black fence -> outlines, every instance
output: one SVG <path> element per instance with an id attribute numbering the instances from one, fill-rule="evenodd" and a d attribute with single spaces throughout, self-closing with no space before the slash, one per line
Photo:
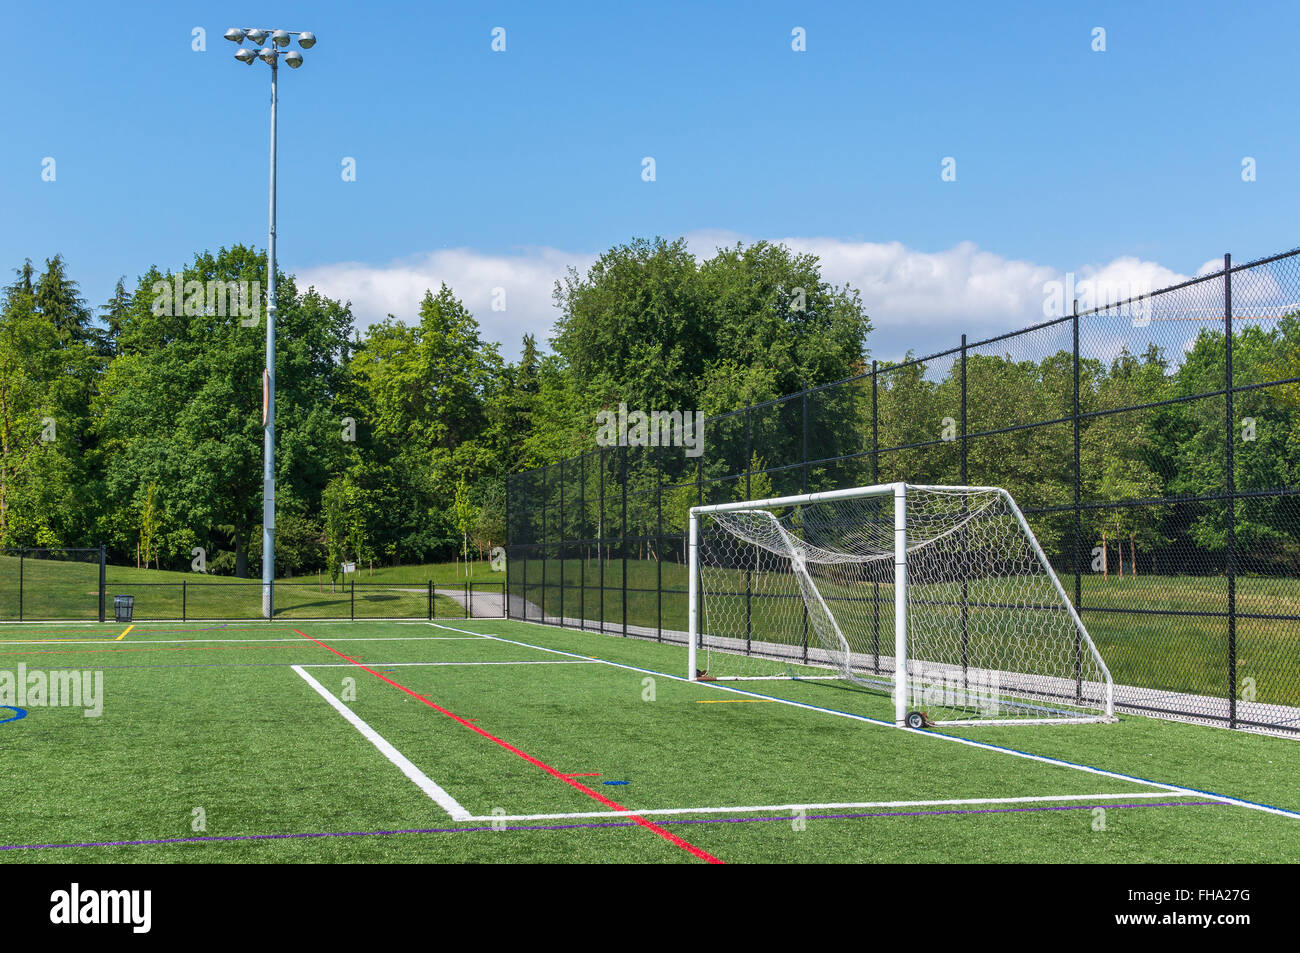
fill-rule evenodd
<path id="1" fill-rule="evenodd" d="M 1120 707 L 1243 728 L 1300 733 L 1300 249 L 1243 265 L 1231 265 L 1179 285 L 1089 310 L 1078 309 L 1017 332 L 894 363 L 873 363 L 868 373 L 706 420 L 702 455 L 691 459 L 677 446 L 610 446 L 508 479 L 507 496 L 509 616 L 665 641 L 684 642 L 686 627 L 685 521 L 691 505 L 889 482 L 1003 486 L 1016 498 L 1113 673 Z"/>
<path id="2" fill-rule="evenodd" d="M 133 595 L 133 621 L 250 620 L 262 618 L 262 582 L 203 577 L 193 580 L 172 578 L 165 581 L 137 581 L 152 572 L 132 570 L 130 580 L 114 579 L 114 567 L 106 566 L 103 549 L 1 549 L 0 554 L 0 622 L 39 621 L 104 621 L 113 615 L 114 596 Z M 335 585 L 322 581 L 278 582 L 274 584 L 275 619 L 414 620 L 500 618 L 505 614 L 506 590 L 504 582 L 410 582 L 357 583 L 354 579 Z"/>
<path id="3" fill-rule="evenodd" d="M 106 558 L 104 546 L 93 548 L 0 548 L 0 620 L 53 619 L 105 621 Z"/>

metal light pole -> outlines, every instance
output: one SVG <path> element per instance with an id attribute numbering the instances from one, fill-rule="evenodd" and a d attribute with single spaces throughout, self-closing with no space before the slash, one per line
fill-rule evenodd
<path id="1" fill-rule="evenodd" d="M 282 54 L 289 66 L 295 69 L 303 64 L 302 54 L 296 51 L 281 52 L 296 34 L 300 48 L 309 50 L 317 41 L 311 32 L 231 28 L 224 34 L 226 39 L 241 45 L 235 57 L 250 66 L 259 57 L 271 67 L 271 118 L 267 301 L 266 362 L 263 378 L 264 471 L 263 480 L 262 614 L 267 619 L 273 618 L 275 565 L 274 549 L 275 511 L 275 374 L 276 274 L 276 217 L 278 61 Z M 260 45 L 269 37 L 271 42 L 255 51 L 242 46 L 244 39 Z"/>

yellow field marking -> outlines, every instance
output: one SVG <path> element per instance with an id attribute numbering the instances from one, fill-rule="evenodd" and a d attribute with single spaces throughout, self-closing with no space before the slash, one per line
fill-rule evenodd
<path id="1" fill-rule="evenodd" d="M 703 704 L 719 704 L 742 703 L 774 703 L 778 700 L 772 699 L 711 699 L 709 700 L 696 700 L 696 703 Z"/>
<path id="2" fill-rule="evenodd" d="M 132 624 L 116 638 L 94 639 L 85 638 L 81 639 L 58 639 L 36 640 L 27 640 L 16 644 L 43 644 L 66 643 L 80 643 L 84 644 L 89 643 L 113 641 L 113 642 L 120 641 L 134 628 L 134 624 Z"/>

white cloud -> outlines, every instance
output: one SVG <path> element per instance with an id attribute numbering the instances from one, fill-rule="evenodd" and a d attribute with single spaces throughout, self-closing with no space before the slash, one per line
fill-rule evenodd
<path id="1" fill-rule="evenodd" d="M 595 259 L 594 255 L 564 252 L 549 248 L 528 248 L 513 254 L 488 254 L 465 248 L 442 250 L 382 265 L 346 262 L 301 269 L 295 273 L 299 287 L 315 286 L 323 295 L 351 302 L 353 314 L 362 328 L 392 315 L 406 323 L 417 322 L 419 306 L 427 289 L 435 292 L 445 282 L 479 321 L 485 339 L 502 343 L 505 357 L 516 357 L 523 334 L 533 332 L 544 347 L 558 313 L 552 305 L 553 286 L 571 264 L 583 272 Z M 504 302 L 504 310 L 493 310 L 494 302 Z"/>
<path id="2" fill-rule="evenodd" d="M 1054 287 L 1058 298 L 1079 297 L 1083 308 L 1152 291 L 1189 278 L 1155 262 L 1129 257 L 1076 267 L 1072 280 L 1055 268 L 1025 260 L 1008 259 L 966 241 L 940 252 L 922 252 L 897 243 L 853 242 L 830 238 L 776 238 L 793 250 L 818 255 L 827 281 L 857 287 L 875 328 L 870 343 L 874 357 L 896 358 L 910 348 L 922 354 L 957 345 L 963 331 L 973 339 L 1012 330 L 1046 319 Z M 514 357 L 522 334 L 532 332 L 544 344 L 558 315 L 552 303 L 552 287 L 570 265 L 584 272 L 597 255 L 543 247 L 502 254 L 483 253 L 466 248 L 439 251 L 383 265 L 346 262 L 299 270 L 299 286 L 311 284 L 329 296 L 351 301 L 359 324 L 366 326 L 390 313 L 407 322 L 415 320 L 423 293 L 445 281 L 478 318 L 488 339 L 502 342 L 506 357 Z M 697 257 L 710 257 L 716 249 L 753 238 L 720 229 L 690 233 L 686 242 Z M 491 310 L 495 289 L 504 289 L 506 311 Z M 1209 261 L 1200 271 L 1213 270 Z"/>

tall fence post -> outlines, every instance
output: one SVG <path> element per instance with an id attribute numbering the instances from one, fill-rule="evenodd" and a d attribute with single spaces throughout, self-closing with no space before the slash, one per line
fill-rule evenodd
<path id="1" fill-rule="evenodd" d="M 696 489 L 697 505 L 703 505 L 704 501 L 703 484 L 703 453 L 696 458 Z M 703 602 L 703 588 L 702 581 L 696 585 L 696 596 L 694 608 L 697 614 L 697 619 L 703 620 L 702 606 Z M 697 649 L 700 641 L 700 632 L 694 636 Z M 704 624 L 701 621 L 701 632 Z M 689 558 L 688 560 L 688 573 L 689 571 Z M 683 541 L 687 538 L 684 534 Z"/>
<path id="2" fill-rule="evenodd" d="M 432 580 L 428 580 L 427 585 L 427 620 L 431 622 L 434 618 L 434 588 Z"/>
<path id="3" fill-rule="evenodd" d="M 621 450 L 621 460 L 620 464 L 622 489 L 621 532 L 621 570 L 622 602 L 622 635 L 627 638 L 628 632 L 628 591 L 627 580 L 628 562 L 627 558 L 628 540 L 628 475 L 627 456 L 628 448 L 625 443 Z"/>
<path id="4" fill-rule="evenodd" d="M 1074 546 L 1073 558 L 1075 607 L 1077 612 L 1082 612 L 1081 586 L 1084 545 L 1082 533 L 1081 508 L 1081 369 L 1079 303 L 1075 297 L 1072 307 L 1073 394 L 1072 401 L 1073 465 L 1072 481 L 1073 485 Z M 1075 638 L 1076 700 L 1082 700 L 1082 638 L 1076 631 Z"/>
<path id="5" fill-rule="evenodd" d="M 968 484 L 968 466 L 967 385 L 967 335 L 962 333 L 960 349 L 960 424 L 961 428 L 960 459 L 960 483 L 964 486 Z"/>
<path id="6" fill-rule="evenodd" d="M 608 532 L 605 516 L 605 448 L 601 447 L 598 452 L 599 488 L 599 498 L 600 514 L 598 519 L 596 540 L 599 570 L 599 587 L 600 597 L 599 608 L 600 632 L 605 632 L 605 582 L 606 540 Z"/>
<path id="7" fill-rule="evenodd" d="M 1077 297 L 1073 302 L 1072 335 L 1073 375 L 1072 425 L 1073 429 L 1073 466 L 1072 481 L 1073 485 L 1074 527 L 1075 542 L 1073 564 L 1075 580 L 1075 610 L 1081 609 L 1081 583 L 1083 544 L 1081 522 L 1081 432 L 1080 405 L 1081 373 L 1079 303 Z"/>
<path id="8" fill-rule="evenodd" d="M 558 612 L 561 626 L 565 620 L 564 608 L 565 590 L 565 560 L 567 545 L 567 527 L 565 519 L 565 500 L 564 496 L 565 462 L 562 458 L 559 462 L 559 530 L 557 534 L 557 542 L 560 574 L 559 589 Z"/>
<path id="9" fill-rule="evenodd" d="M 525 539 L 520 543 L 519 548 L 522 553 L 521 588 L 521 619 L 528 620 L 528 589 L 529 575 L 528 566 L 532 536 L 532 518 L 527 503 L 527 481 L 521 478 L 520 483 L 521 505 L 518 509 L 526 515 L 528 532 L 524 533 Z"/>
<path id="10" fill-rule="evenodd" d="M 808 400 L 808 389 L 805 383 L 802 393 L 801 402 L 801 430 L 802 434 L 801 443 L 801 493 L 808 493 L 809 423 Z M 802 633 L 801 650 L 801 659 L 806 665 L 808 658 L 809 615 L 806 602 L 801 600 Z"/>
<path id="11" fill-rule="evenodd" d="M 18 589 L 19 595 L 18 610 L 18 618 L 20 622 L 24 619 L 24 573 L 25 551 L 20 550 L 19 555 L 19 585 Z"/>
<path id="12" fill-rule="evenodd" d="M 355 588 L 356 584 L 354 578 L 351 583 L 350 590 L 350 621 L 355 621 Z"/>
<path id="13" fill-rule="evenodd" d="M 541 589 L 540 604 L 541 614 L 540 621 L 545 622 L 547 617 L 547 571 L 548 541 L 546 517 L 548 501 L 546 481 L 546 477 L 549 466 L 541 468 L 541 479 L 542 483 L 540 496 L 541 522 L 540 546 L 541 564 Z"/>
<path id="14" fill-rule="evenodd" d="M 802 435 L 801 444 L 801 493 L 808 493 L 809 426 L 808 391 L 806 384 L 801 397 L 801 415 L 802 419 L 801 426 Z"/>
<path id="15" fill-rule="evenodd" d="M 99 622 L 103 624 L 106 620 L 106 546 L 102 542 L 99 547 Z"/>
<path id="16" fill-rule="evenodd" d="M 872 484 L 879 484 L 878 373 L 878 363 L 873 359 L 871 371 L 872 393 Z M 873 578 L 873 673 L 880 674 L 880 602 L 879 581 Z"/>
<path id="17" fill-rule="evenodd" d="M 665 448 L 661 446 L 657 450 L 655 457 L 656 465 L 655 469 L 656 491 L 655 501 L 656 517 L 654 552 L 656 567 L 656 591 L 657 595 L 656 626 L 656 640 L 662 642 L 663 638 L 663 589 L 662 580 L 663 554 L 662 493 L 663 473 L 663 453 Z"/>
<path id="18" fill-rule="evenodd" d="M 585 581 L 590 551 L 589 537 L 587 531 L 585 502 L 586 464 L 587 453 L 580 456 L 578 520 L 580 587 L 579 585 L 579 612 L 580 630 L 585 631 Z"/>
<path id="19" fill-rule="evenodd" d="M 512 522 L 510 518 L 513 475 L 507 474 L 505 480 L 505 501 L 504 505 L 505 519 L 503 538 L 503 547 L 505 555 L 505 581 L 503 585 L 503 616 L 508 619 L 512 617 L 509 594 L 510 580 L 511 547 L 510 542 Z M 430 599 L 430 620 L 432 620 L 432 593 Z"/>
<path id="20" fill-rule="evenodd" d="M 871 372 L 872 386 L 872 484 L 879 484 L 879 427 L 878 404 L 878 362 L 873 359 Z"/>
<path id="21" fill-rule="evenodd" d="M 1235 536 L 1236 506 L 1235 443 L 1236 428 L 1234 406 L 1233 321 L 1231 283 L 1231 255 L 1224 254 L 1225 381 L 1226 385 L 1225 417 L 1226 476 L 1228 498 L 1227 529 L 1228 635 L 1228 680 L 1229 728 L 1238 728 L 1237 693 L 1237 653 L 1236 576 L 1237 566 Z"/>
<path id="22" fill-rule="evenodd" d="M 752 500 L 752 490 L 751 483 L 753 454 L 752 447 L 752 407 L 747 403 L 744 416 L 745 428 L 745 499 Z M 745 612 L 746 654 L 750 653 L 752 648 L 752 574 L 747 566 L 744 573 L 745 585 Z M 761 551 L 755 545 L 756 561 Z"/>
<path id="23" fill-rule="evenodd" d="M 967 335 L 963 333 L 961 337 L 960 354 L 960 485 L 968 485 L 968 430 L 967 407 L 968 368 Z M 961 533 L 961 558 L 963 567 L 961 589 L 961 655 L 963 682 L 963 690 L 968 689 L 969 655 L 969 567 L 970 555 L 964 528 Z M 963 515 L 967 512 L 967 500 L 963 495 L 962 506 Z"/>
<path id="24" fill-rule="evenodd" d="M 182 580 L 182 622 L 187 621 L 187 580 Z"/>

